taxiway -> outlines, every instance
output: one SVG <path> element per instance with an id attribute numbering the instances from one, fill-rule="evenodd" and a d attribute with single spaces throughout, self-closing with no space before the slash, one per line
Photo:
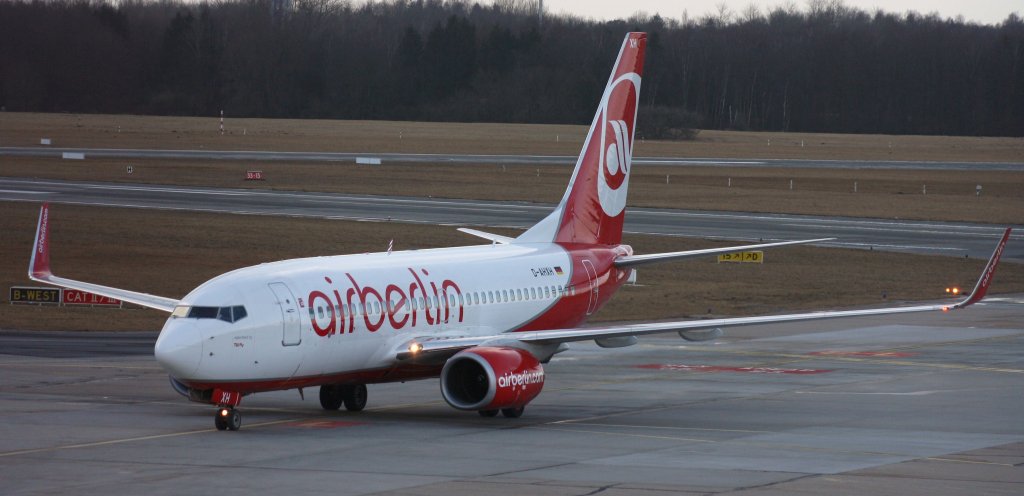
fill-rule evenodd
<path id="1" fill-rule="evenodd" d="M 370 407 L 360 414 L 321 411 L 314 390 L 259 394 L 243 400 L 243 429 L 238 432 L 217 432 L 212 425 L 212 407 L 187 402 L 173 391 L 149 352 L 155 333 L 124 334 L 118 339 L 92 334 L 0 332 L 0 476 L 5 494 L 175 494 L 197 490 L 220 495 L 312 492 L 345 495 L 523 495 L 792 494 L 1017 495 L 1024 486 L 1024 394 L 1024 296 L 998 298 L 958 312 L 728 329 L 723 340 L 698 346 L 668 337 L 644 338 L 638 346 L 610 351 L 580 343 L 548 364 L 545 390 L 520 419 L 483 418 L 446 407 L 440 397 L 436 380 L 370 386 Z"/>
<path id="2" fill-rule="evenodd" d="M 0 201 L 24 201 L 139 208 L 149 208 L 243 214 L 295 216 L 358 220 L 389 220 L 414 223 L 526 228 L 539 221 L 552 210 L 553 205 L 537 203 L 298 192 L 263 190 L 0 178 Z M 631 207 L 627 213 L 625 230 L 630 233 L 723 239 L 755 242 L 836 237 L 837 241 L 821 245 L 987 259 L 1005 226 L 959 222 L 936 222 L 731 212 L 697 211 Z M 1024 227 L 1017 224 L 1004 256 L 1005 260 L 1024 262 Z"/>
<path id="3" fill-rule="evenodd" d="M 270 161 L 313 162 L 354 162 L 359 158 L 375 158 L 391 163 L 502 164 L 508 165 L 575 164 L 577 156 L 543 155 L 447 154 L 390 153 L 294 152 L 239 150 L 228 151 L 222 150 L 115 149 L 81 148 L 0 147 L 0 156 L 61 158 L 65 153 L 81 154 L 93 158 L 126 158 Z M 820 160 L 780 159 L 732 159 L 710 158 L 634 157 L 631 163 L 644 165 L 681 166 L 715 166 L 783 168 L 946 170 L 1024 171 L 1024 163 L 983 162 L 906 161 Z"/>

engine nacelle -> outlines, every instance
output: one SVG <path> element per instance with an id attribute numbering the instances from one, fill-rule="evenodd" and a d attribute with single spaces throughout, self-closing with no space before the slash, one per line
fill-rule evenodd
<path id="1" fill-rule="evenodd" d="M 493 410 L 522 407 L 535 398 L 542 390 L 545 378 L 543 369 L 539 361 L 527 351 L 514 348 L 498 347 L 473 347 L 462 351 L 451 357 L 444 366 L 440 377 L 442 394 L 447 403 L 456 409 L 465 410 Z"/>

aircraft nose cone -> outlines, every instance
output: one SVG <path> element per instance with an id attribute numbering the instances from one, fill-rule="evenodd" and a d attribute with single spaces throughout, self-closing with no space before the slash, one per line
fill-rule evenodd
<path id="1" fill-rule="evenodd" d="M 198 368 L 202 357 L 202 344 L 201 335 L 195 323 L 177 319 L 168 322 L 162 330 L 155 344 L 154 353 L 156 359 L 172 376 L 180 378 L 191 378 Z"/>

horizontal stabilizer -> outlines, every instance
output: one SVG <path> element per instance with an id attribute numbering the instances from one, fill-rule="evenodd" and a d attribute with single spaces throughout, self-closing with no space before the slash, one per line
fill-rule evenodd
<path id="1" fill-rule="evenodd" d="M 792 245 L 817 243 L 835 240 L 837 238 L 823 238 L 817 239 L 758 244 L 696 250 L 652 254 L 625 256 L 617 258 L 614 263 L 618 267 L 632 267 L 651 263 L 672 261 L 744 251 Z"/>
<path id="2" fill-rule="evenodd" d="M 486 239 L 499 244 L 508 244 L 512 242 L 514 238 L 490 233 L 470 228 L 458 228 L 457 230 L 461 232 L 485 239 Z"/>

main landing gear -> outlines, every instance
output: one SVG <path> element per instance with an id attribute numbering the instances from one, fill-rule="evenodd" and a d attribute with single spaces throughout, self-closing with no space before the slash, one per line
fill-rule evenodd
<path id="1" fill-rule="evenodd" d="M 338 410 L 344 404 L 346 410 L 356 412 L 363 410 L 366 406 L 368 395 L 366 386 L 362 384 L 351 385 L 341 384 L 325 384 L 320 387 L 320 402 L 322 407 L 326 410 Z"/>
<path id="2" fill-rule="evenodd" d="M 230 406 L 219 407 L 215 415 L 215 425 L 218 431 L 228 430 L 235 431 L 239 430 L 241 425 L 241 417 L 239 412 Z"/>
<path id="3" fill-rule="evenodd" d="M 519 407 L 487 410 L 479 410 L 478 413 L 481 417 L 489 418 L 498 416 L 499 411 L 507 418 L 517 418 L 521 417 L 525 410 L 525 407 L 521 406 Z"/>

